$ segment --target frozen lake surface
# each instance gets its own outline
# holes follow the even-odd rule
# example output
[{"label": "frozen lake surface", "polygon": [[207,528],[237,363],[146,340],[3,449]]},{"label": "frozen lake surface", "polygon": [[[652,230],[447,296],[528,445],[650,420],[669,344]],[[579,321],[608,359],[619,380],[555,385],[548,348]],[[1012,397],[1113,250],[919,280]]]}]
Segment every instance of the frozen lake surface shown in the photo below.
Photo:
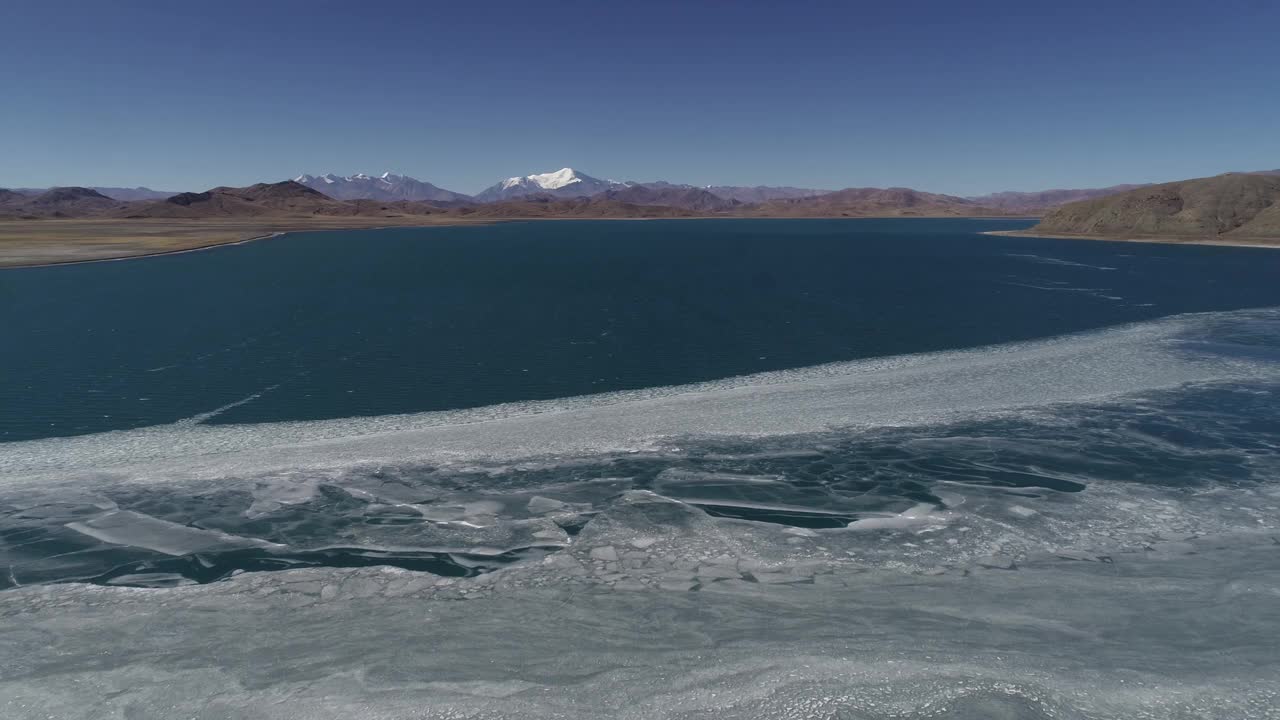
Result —
[{"label": "frozen lake surface", "polygon": [[[86,335],[47,287],[71,282],[91,296],[185,274],[188,287],[294,259],[303,266],[334,261],[343,237],[310,235],[175,258],[0,273],[0,285],[28,311],[42,306],[58,322],[12,324],[25,346],[6,345],[0,479],[0,716],[7,718],[1029,718],[1280,718],[1280,294],[1271,251],[983,238],[975,221],[697,223],[568,223],[450,231],[353,233],[362,244],[345,271],[349,311],[329,336],[311,308],[295,307],[289,322],[247,318],[235,345],[240,306],[195,321],[189,339],[136,348],[138,333],[168,326],[167,309],[128,318],[113,341],[98,317],[84,356],[52,352]],[[437,285],[373,309],[390,268],[480,267],[495,248],[563,252],[565,267],[611,266],[614,282],[469,277],[485,325],[380,334],[440,301]],[[631,299],[604,315],[584,311],[525,344],[469,344],[469,338],[517,336],[533,309],[596,305],[616,291]],[[323,273],[246,286],[239,296],[314,296]],[[345,382],[361,400],[309,393],[319,382],[290,372],[309,358],[324,383]],[[355,349],[353,322],[382,349],[345,364],[324,360]],[[616,332],[608,351],[567,343],[590,327]],[[675,246],[744,246],[717,280],[715,255]],[[177,370],[208,384],[176,383],[154,364],[166,352]],[[675,257],[683,257],[659,293],[641,293]],[[196,346],[215,336],[227,349],[217,357]],[[640,269],[622,273],[618,252]]]}]

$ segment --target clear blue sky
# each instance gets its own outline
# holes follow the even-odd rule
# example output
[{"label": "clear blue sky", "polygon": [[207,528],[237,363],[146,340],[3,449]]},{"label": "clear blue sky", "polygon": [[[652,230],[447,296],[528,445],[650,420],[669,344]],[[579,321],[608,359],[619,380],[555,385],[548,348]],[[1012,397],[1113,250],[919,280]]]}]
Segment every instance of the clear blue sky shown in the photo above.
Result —
[{"label": "clear blue sky", "polygon": [[901,185],[958,194],[1163,180],[1280,166],[1280,3],[1275,0],[1010,2],[938,0],[911,2],[466,2],[274,0],[202,2],[13,1],[5,3],[0,26],[0,187],[94,184],[189,190],[281,179],[300,173],[400,171],[464,193],[477,191],[503,177],[571,166],[604,178],[720,184],[786,184],[817,187]]}]

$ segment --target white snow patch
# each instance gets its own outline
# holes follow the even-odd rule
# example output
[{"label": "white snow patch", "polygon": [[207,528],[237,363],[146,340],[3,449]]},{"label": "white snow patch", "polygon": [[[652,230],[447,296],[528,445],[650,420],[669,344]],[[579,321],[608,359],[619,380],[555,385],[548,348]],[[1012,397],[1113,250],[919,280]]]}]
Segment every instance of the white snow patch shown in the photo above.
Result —
[{"label": "white snow patch", "polygon": [[557,171],[518,177],[513,177],[503,181],[501,186],[503,190],[515,187],[536,187],[546,190],[559,189],[575,183],[583,182],[583,178],[574,169],[565,167]]}]

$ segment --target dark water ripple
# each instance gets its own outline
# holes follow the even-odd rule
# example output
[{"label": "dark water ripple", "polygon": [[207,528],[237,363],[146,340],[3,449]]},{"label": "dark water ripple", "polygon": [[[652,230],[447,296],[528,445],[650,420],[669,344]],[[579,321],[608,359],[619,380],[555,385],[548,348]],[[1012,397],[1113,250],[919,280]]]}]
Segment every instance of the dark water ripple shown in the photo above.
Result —
[{"label": "dark water ripple", "polygon": [[201,418],[212,424],[353,417],[438,410],[678,384],[837,361],[977,346],[1050,336],[1181,313],[1280,305],[1280,254],[1264,249],[1102,243],[984,236],[977,231],[1020,226],[1027,221],[926,219],[528,223],[480,227],[305,233],[206,252],[124,262],[0,271],[0,441],[82,434]]}]

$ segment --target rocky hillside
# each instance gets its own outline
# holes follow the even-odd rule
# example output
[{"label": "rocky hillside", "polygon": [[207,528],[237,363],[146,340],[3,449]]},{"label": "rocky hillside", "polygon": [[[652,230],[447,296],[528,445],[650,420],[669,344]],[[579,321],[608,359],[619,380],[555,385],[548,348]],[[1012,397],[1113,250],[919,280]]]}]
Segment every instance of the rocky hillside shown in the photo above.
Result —
[{"label": "rocky hillside", "polygon": [[639,204],[610,198],[600,195],[590,198],[577,198],[565,199],[544,195],[527,198],[455,208],[447,210],[448,215],[461,217],[502,219],[507,218],[666,218],[692,217],[702,214],[687,209],[658,205]]},{"label": "rocky hillside", "polygon": [[1033,230],[1038,233],[1052,233],[1109,237],[1161,237],[1195,239],[1280,239],[1280,176],[1232,173],[1213,177],[1181,181],[1145,187],[1112,196],[1065,205],[1049,213]]},{"label": "rocky hillside", "polygon": [[697,186],[686,184],[675,184],[665,181],[637,182],[628,183],[629,186],[646,188],[654,190],[703,190],[724,200],[745,204],[759,203],[772,200],[804,198],[827,194],[830,190],[811,189],[786,186],[737,186],[721,185]]},{"label": "rocky hillside", "polygon": [[904,217],[919,216],[932,217],[1001,216],[1009,213],[980,205],[965,198],[924,192],[908,188],[850,188],[815,197],[769,201],[748,207],[743,214],[760,217]]},{"label": "rocky hillside", "polygon": [[11,191],[0,191],[0,217],[38,218],[92,217],[110,212],[120,207],[121,203],[90,188],[80,187],[54,187],[32,197]]},{"label": "rocky hillside", "polygon": [[470,201],[469,196],[444,189],[430,183],[407,176],[387,172],[379,176],[360,174],[343,177],[332,174],[319,176],[301,175],[293,180],[307,186],[332,198],[342,200],[375,200],[391,202],[400,201],[442,203]]},{"label": "rocky hillside", "polygon": [[160,201],[129,204],[119,211],[118,216],[133,218],[195,218],[330,215],[354,215],[351,205],[336,200],[294,181],[276,183],[262,183],[242,188],[218,187],[201,193],[181,193]]},{"label": "rocky hillside", "polygon": [[722,198],[705,189],[678,186],[658,187],[635,185],[623,189],[609,190],[595,197],[638,205],[663,206],[712,214],[728,211],[740,206],[740,203]]},{"label": "rocky hillside", "polygon": [[756,203],[782,199],[794,199],[810,197],[828,194],[829,190],[802,188],[786,186],[709,186],[704,189],[719,197],[743,203]]},{"label": "rocky hillside", "polygon": [[981,196],[969,197],[968,199],[987,207],[1014,212],[1024,212],[1030,214],[1043,214],[1046,210],[1070,203],[1114,195],[1145,186],[1137,184],[1128,184],[1101,188],[1073,189],[1056,189],[1032,192],[1007,191]]}]

